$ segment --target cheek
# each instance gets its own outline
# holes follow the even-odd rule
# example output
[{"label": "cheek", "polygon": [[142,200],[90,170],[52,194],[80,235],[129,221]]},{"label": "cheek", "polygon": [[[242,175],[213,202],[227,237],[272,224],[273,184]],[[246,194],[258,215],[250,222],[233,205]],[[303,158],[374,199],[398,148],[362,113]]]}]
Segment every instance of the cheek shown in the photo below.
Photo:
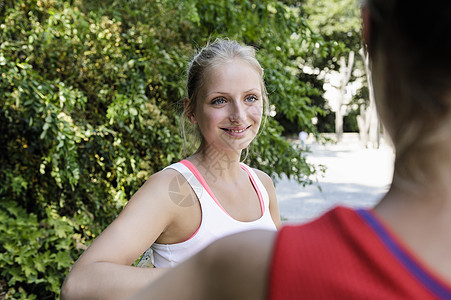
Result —
[{"label": "cheek", "polygon": [[220,122],[223,117],[219,111],[217,110],[213,110],[209,111],[203,111],[198,115],[203,117],[199,118],[198,119],[199,126],[203,131],[207,131],[213,128],[216,124]]},{"label": "cheek", "polygon": [[263,112],[263,108],[262,105],[253,105],[255,106],[251,106],[248,110],[248,113],[251,117],[254,120],[259,123],[261,122]]},{"label": "cheek", "polygon": [[218,123],[220,122],[227,116],[223,110],[212,109],[206,113],[204,117],[205,121],[209,123],[210,124],[214,123]]}]

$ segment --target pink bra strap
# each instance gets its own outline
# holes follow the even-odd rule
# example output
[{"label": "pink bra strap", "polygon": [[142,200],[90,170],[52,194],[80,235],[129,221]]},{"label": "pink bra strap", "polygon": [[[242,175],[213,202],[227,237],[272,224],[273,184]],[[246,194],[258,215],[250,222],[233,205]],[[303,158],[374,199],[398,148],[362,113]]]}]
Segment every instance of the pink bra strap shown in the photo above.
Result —
[{"label": "pink bra strap", "polygon": [[242,169],[246,171],[256,192],[257,193],[260,204],[262,215],[263,216],[265,212],[265,208],[263,198],[257,184],[250,171],[244,164],[240,164]]},{"label": "pink bra strap", "polygon": [[190,161],[187,160],[183,160],[179,162],[181,163],[187,167],[194,175],[208,193],[215,202],[224,212],[225,213],[230,216],[227,212],[221,205],[217,200],[212,191],[211,190],[203,177],[197,169]]},{"label": "pink bra strap", "polygon": [[[228,213],[222,206],[218,201],[211,190],[203,177],[194,165],[189,161],[185,159],[179,162],[181,163],[187,167],[193,174],[205,189],[218,206],[220,207],[222,211],[230,217],[232,218]],[[262,195],[255,181],[255,180],[248,169],[242,164],[241,163],[241,168],[246,171],[256,192],[259,199],[262,215],[263,217],[265,210],[265,208]]]}]

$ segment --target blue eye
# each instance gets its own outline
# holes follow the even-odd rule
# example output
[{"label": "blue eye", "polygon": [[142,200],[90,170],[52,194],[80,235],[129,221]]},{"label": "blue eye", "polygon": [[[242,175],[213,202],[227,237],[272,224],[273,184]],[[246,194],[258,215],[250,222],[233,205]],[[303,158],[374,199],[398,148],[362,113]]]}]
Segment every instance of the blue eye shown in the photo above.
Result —
[{"label": "blue eye", "polygon": [[218,98],[214,98],[211,102],[211,104],[216,105],[220,105],[225,103],[226,102],[224,98],[222,97],[216,97]]},{"label": "blue eye", "polygon": [[246,95],[245,101],[248,102],[254,102],[258,100],[258,97],[254,95],[248,95],[247,97]]}]

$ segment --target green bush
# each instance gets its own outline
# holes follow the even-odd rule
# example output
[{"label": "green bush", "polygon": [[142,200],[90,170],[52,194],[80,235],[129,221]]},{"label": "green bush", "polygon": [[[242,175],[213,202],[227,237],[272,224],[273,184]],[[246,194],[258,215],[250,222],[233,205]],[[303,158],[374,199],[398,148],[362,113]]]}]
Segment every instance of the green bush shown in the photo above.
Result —
[{"label": "green bush", "polygon": [[36,214],[30,213],[12,201],[5,201],[0,203],[0,231],[2,238],[2,250],[0,254],[1,276],[9,281],[5,283],[10,287],[6,294],[6,298],[36,299],[37,295],[57,295],[67,270],[73,263],[72,255],[85,249],[86,237],[74,232],[80,230],[80,223],[84,223],[83,216],[76,216],[72,219],[59,215],[56,209],[49,206],[45,208],[45,215],[38,219]]},{"label": "green bush", "polygon": [[[14,1],[0,0],[0,208],[0,271],[6,299],[42,299],[58,297],[60,286],[69,268],[89,244],[117,215],[126,202],[151,174],[180,159],[181,139],[178,131],[180,103],[184,96],[184,77],[187,61],[199,46],[218,36],[226,36],[255,46],[266,73],[267,86],[274,108],[304,128],[311,128],[310,119],[320,110],[310,105],[309,95],[317,92],[297,79],[297,58],[308,54],[320,37],[313,35],[295,10],[278,1],[185,1],[108,0],[103,1],[21,0]],[[267,127],[253,146],[248,163],[276,177],[283,173],[307,185],[315,168],[307,164],[301,152],[281,137],[282,127],[269,116]],[[293,32],[302,37],[293,40]],[[326,46],[319,51],[329,51]]]}]

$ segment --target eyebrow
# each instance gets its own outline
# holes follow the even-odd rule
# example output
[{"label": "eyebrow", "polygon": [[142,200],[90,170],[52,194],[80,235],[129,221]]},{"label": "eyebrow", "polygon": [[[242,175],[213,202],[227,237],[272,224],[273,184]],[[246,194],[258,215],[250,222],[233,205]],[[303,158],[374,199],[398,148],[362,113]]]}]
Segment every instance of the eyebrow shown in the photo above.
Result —
[{"label": "eyebrow", "polygon": [[260,92],[261,94],[261,90],[258,88],[253,88],[251,89],[246,91],[243,93],[248,93],[254,91]]},{"label": "eyebrow", "polygon": [[[226,95],[230,94],[228,92],[214,91],[212,92],[207,94],[206,96],[211,96],[209,95],[216,94]],[[253,88],[243,92],[243,94],[249,93],[252,92],[256,92],[261,93],[261,90],[258,88]]]}]

